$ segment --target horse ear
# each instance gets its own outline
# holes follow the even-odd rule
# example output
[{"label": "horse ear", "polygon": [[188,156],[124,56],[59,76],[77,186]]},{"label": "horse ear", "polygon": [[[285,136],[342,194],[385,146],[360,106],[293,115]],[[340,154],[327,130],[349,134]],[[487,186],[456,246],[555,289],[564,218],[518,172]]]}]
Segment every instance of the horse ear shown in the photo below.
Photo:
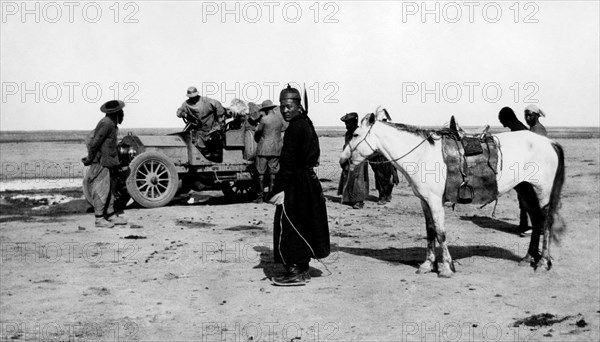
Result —
[{"label": "horse ear", "polygon": [[456,121],[454,116],[452,114],[450,122],[450,129],[453,130],[457,130],[457,126]]},{"label": "horse ear", "polygon": [[391,119],[391,117],[388,112],[384,107],[383,110],[383,111],[387,120],[389,121],[393,121]]},{"label": "horse ear", "polygon": [[375,114],[374,113],[370,113],[369,115],[368,113],[368,121],[369,125],[372,125],[376,120],[377,119]]},{"label": "horse ear", "polygon": [[381,105],[377,107],[374,113],[375,115],[376,120],[380,120],[380,117],[382,113],[382,107]]}]

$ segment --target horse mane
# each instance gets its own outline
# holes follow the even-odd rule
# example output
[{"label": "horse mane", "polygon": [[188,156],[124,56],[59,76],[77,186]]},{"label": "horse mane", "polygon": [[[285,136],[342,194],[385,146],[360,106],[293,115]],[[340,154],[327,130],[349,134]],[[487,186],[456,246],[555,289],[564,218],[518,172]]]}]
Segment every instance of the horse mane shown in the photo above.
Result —
[{"label": "horse mane", "polygon": [[416,135],[417,135],[425,139],[432,145],[434,145],[435,141],[431,135],[435,134],[439,132],[437,130],[425,129],[415,126],[403,124],[401,123],[385,122],[381,122],[398,130]]}]

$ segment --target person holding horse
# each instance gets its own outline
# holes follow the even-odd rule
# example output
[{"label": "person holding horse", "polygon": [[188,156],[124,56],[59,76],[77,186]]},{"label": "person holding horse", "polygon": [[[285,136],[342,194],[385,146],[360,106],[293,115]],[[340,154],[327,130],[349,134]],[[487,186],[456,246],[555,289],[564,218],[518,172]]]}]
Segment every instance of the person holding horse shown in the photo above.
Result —
[{"label": "person holding horse", "polygon": [[[397,171],[391,163],[381,154],[379,152],[370,158],[371,167],[375,175],[376,185],[379,195],[378,205],[383,205],[392,201],[392,192],[394,185],[399,185],[399,179]],[[379,120],[383,122],[387,122],[392,119],[386,109],[382,109],[382,115],[377,115]],[[379,112],[378,108],[377,112]]]},{"label": "person holding horse", "polygon": [[318,165],[320,154],[319,141],[312,122],[301,104],[300,91],[289,86],[280,92],[279,102],[282,115],[289,124],[284,137],[282,149],[279,161],[280,165],[272,191],[264,198],[269,202],[276,205],[273,241],[275,262],[282,263],[286,271],[282,276],[273,278],[274,285],[283,286],[293,286],[304,285],[310,280],[309,263],[311,258],[319,259],[327,257],[330,252],[330,240],[326,207],[321,185],[314,168]]},{"label": "person holding horse", "polygon": [[[342,168],[342,172],[338,188],[338,195],[342,195],[342,203],[351,205],[355,209],[363,209],[365,198],[368,196],[369,188],[368,163],[365,163],[354,170],[350,170],[350,164],[346,163],[345,165],[340,165]],[[358,127],[358,115],[355,111],[342,116],[340,120],[344,122],[346,126],[345,141],[342,151],[347,146],[352,137],[354,132]]]},{"label": "person holding horse", "polygon": [[[504,127],[508,127],[512,131],[518,131],[529,130],[522,122],[520,122],[517,118],[513,110],[509,107],[503,107],[500,111],[498,116],[499,120]],[[522,237],[531,235],[532,231],[531,227],[529,225],[528,215],[524,205],[523,200],[517,192],[520,213],[519,215],[520,219],[518,229]]]},{"label": "person holding horse", "polygon": [[[445,224],[444,202],[456,202],[455,191],[447,192],[448,177],[444,183],[429,175],[433,165],[446,165],[447,169],[454,165],[446,163],[443,151],[457,145],[455,141],[447,140],[445,130],[428,130],[400,123],[385,123],[376,119],[375,114],[367,114],[361,121],[360,127],[355,131],[352,139],[340,156],[340,163],[350,162],[357,166],[376,153],[381,153],[398,169],[402,171],[416,196],[420,199],[424,215],[427,235],[427,249],[425,261],[419,266],[418,273],[426,273],[437,270],[440,277],[451,277],[454,271],[454,265],[448,246]],[[560,198],[565,178],[564,152],[561,145],[545,137],[526,131],[501,133],[493,136],[494,144],[501,147],[501,158],[495,158],[495,165],[486,165],[492,168],[494,193],[478,192],[482,197],[475,196],[471,204],[485,204],[514,188],[522,198],[532,222],[533,229],[527,253],[518,265],[530,265],[537,269],[549,270],[552,265],[550,250],[551,238],[558,241],[565,228],[558,212],[560,207]],[[533,163],[537,168],[533,178],[526,168]],[[442,250],[440,263],[436,257],[436,242]],[[541,254],[539,247],[542,230],[543,236]],[[412,165],[424,165],[415,170]]]},{"label": "person holding horse", "polygon": [[529,131],[539,134],[543,136],[547,136],[547,132],[545,128],[539,121],[540,116],[545,117],[544,112],[535,105],[528,105],[524,111],[524,116],[527,123],[530,127]]}]

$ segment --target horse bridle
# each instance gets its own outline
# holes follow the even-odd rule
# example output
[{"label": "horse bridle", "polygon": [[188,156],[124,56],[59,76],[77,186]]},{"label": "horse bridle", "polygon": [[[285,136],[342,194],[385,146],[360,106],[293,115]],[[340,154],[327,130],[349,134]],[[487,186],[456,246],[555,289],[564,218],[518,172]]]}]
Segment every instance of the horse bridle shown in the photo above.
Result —
[{"label": "horse bridle", "polygon": [[[367,160],[370,164],[382,164],[391,163],[399,160],[405,157],[411,153],[419,147],[426,141],[433,137],[437,132],[432,132],[418,144],[413,148],[403,155],[397,158],[391,160],[387,160],[380,162],[372,162],[365,158],[361,164]],[[352,162],[352,157],[353,153],[358,147],[364,141],[374,153],[378,151],[372,147],[366,139],[370,133],[374,123],[369,127],[369,129],[365,135],[362,140],[357,143],[353,149],[349,142],[350,152],[350,162]]]},{"label": "horse bridle", "polygon": [[[369,143],[366,139],[367,137],[370,133],[373,126],[373,124],[372,124],[367,132],[364,136],[362,140],[360,140],[353,149],[349,141],[349,143],[348,143],[350,150],[350,162],[352,162],[352,157],[353,153],[358,147],[362,142],[365,142],[373,152],[377,152],[376,151]],[[367,160],[367,158],[364,159]]]}]

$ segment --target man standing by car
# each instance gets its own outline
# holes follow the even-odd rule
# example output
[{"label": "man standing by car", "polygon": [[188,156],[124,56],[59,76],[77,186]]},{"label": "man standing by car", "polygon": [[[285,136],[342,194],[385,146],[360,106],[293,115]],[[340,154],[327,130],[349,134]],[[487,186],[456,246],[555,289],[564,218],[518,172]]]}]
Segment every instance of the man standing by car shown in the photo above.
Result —
[{"label": "man standing by car", "polygon": [[101,106],[100,110],[106,114],[98,123],[89,142],[87,143],[88,155],[82,159],[83,164],[90,167],[83,182],[87,182],[86,186],[90,189],[92,204],[94,208],[95,218],[95,226],[101,228],[112,228],[115,224],[120,225],[128,224],[125,220],[115,214],[114,205],[114,196],[116,181],[114,174],[120,165],[117,148],[118,124],[122,123],[124,116],[124,110],[125,102],[118,100],[113,100],[107,102]]},{"label": "man standing by car", "polygon": [[192,123],[192,129],[196,131],[195,142],[196,147],[210,160],[220,162],[222,157],[222,140],[218,137],[210,134],[219,130],[224,121],[225,110],[219,101],[205,97],[201,97],[196,87],[188,87],[186,96],[189,98],[177,110],[177,116],[186,120]]},{"label": "man standing by car", "polygon": [[314,170],[318,163],[320,155],[319,141],[313,125],[301,103],[300,91],[289,86],[280,92],[280,106],[283,117],[289,124],[284,137],[280,160],[280,169],[277,174],[274,186],[271,192],[266,196],[266,200],[276,205],[273,242],[275,262],[282,263],[286,271],[283,276],[273,278],[274,284],[280,286],[290,286],[305,285],[310,278],[309,271],[309,262],[311,258],[321,259],[328,256],[330,252],[330,241],[325,200],[320,182]]},{"label": "man standing by car", "polygon": [[260,188],[258,198],[255,202],[262,203],[264,194],[263,193],[266,183],[265,176],[268,169],[269,175],[269,193],[272,189],[275,181],[275,177],[279,169],[279,159],[283,142],[282,139],[282,132],[287,125],[278,109],[274,110],[277,106],[273,104],[271,100],[264,100],[259,111],[263,113],[257,128],[254,139],[258,142],[257,149],[256,168],[259,175],[259,182]]}]

